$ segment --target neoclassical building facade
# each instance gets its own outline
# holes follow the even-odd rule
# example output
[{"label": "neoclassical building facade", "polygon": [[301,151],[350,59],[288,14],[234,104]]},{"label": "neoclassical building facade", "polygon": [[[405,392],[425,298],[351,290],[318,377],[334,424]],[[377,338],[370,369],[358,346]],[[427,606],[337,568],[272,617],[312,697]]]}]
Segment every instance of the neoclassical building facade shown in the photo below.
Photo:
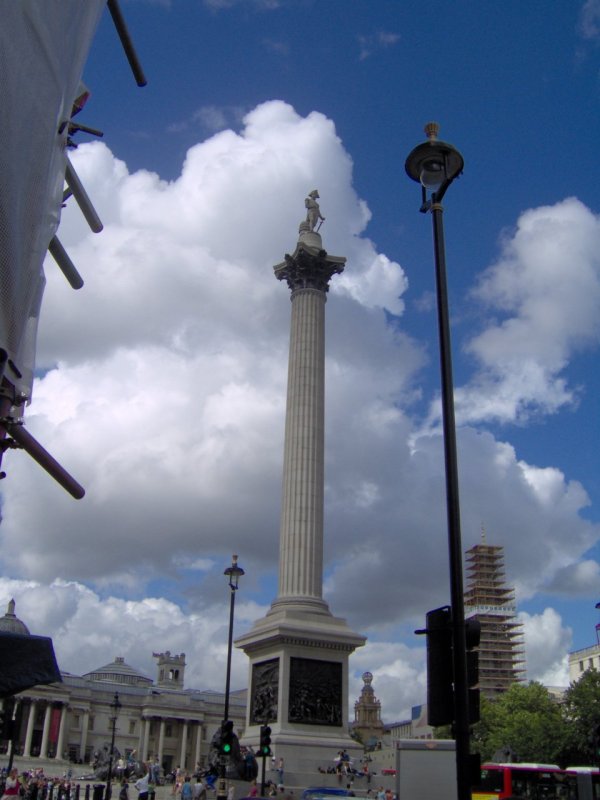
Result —
[{"label": "neoclassical building facade", "polygon": [[[16,755],[26,758],[53,758],[89,765],[93,760],[95,751],[109,750],[115,717],[115,746],[124,758],[134,752],[136,760],[158,760],[166,773],[178,766],[192,772],[198,764],[206,766],[211,738],[221,724],[224,710],[224,695],[220,692],[184,689],[185,653],[173,655],[168,651],[153,654],[157,662],[157,678],[153,680],[126,663],[122,657],[81,676],[61,672],[62,682],[33,687],[16,695],[14,749]],[[243,735],[246,713],[246,689],[230,693],[229,715],[239,736]],[[29,633],[25,625],[14,616],[14,602],[6,615],[0,619],[0,629],[18,633]],[[117,693],[119,706],[115,714],[115,697]]]}]

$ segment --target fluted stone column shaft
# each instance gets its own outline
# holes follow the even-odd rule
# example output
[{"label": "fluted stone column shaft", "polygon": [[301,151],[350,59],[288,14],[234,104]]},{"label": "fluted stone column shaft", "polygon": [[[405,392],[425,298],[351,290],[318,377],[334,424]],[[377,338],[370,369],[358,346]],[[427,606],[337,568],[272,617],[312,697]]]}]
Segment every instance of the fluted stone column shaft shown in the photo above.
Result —
[{"label": "fluted stone column shaft", "polygon": [[89,725],[89,711],[85,710],[82,717],[82,726],[80,742],[80,758],[84,764],[86,762],[85,760],[87,744],[87,740]]},{"label": "fluted stone column shaft", "polygon": [[26,731],[25,742],[23,754],[24,757],[29,758],[31,754],[31,746],[36,714],[37,706],[36,700],[31,700],[29,710]]},{"label": "fluted stone column shaft", "polygon": [[165,718],[160,720],[159,730],[158,753],[159,762],[162,766],[163,760],[164,750],[165,728]]},{"label": "fluted stone column shaft", "polygon": [[46,707],[43,726],[42,739],[40,753],[40,758],[47,758],[48,752],[48,742],[50,726],[50,720],[52,708],[49,702]]},{"label": "fluted stone column shaft", "polygon": [[197,728],[196,735],[195,755],[194,762],[194,769],[198,766],[200,762],[201,753],[202,735],[202,726],[199,722],[196,727]]},{"label": "fluted stone column shaft", "polygon": [[55,757],[62,760],[63,756],[64,742],[67,718],[67,705],[62,705],[60,712],[61,714],[59,726],[58,738],[56,748],[56,752]]},{"label": "fluted stone column shaft", "polygon": [[[144,721],[145,725],[144,726],[143,742],[142,755],[142,761],[147,761],[148,757],[149,736],[150,732],[150,728],[151,722],[147,717]],[[158,762],[162,764],[162,760]]]},{"label": "fluted stone column shaft", "polygon": [[181,740],[180,761],[180,765],[182,769],[186,768],[187,739],[188,737],[188,722],[184,720],[182,727]]},{"label": "fluted stone column shaft", "polygon": [[292,302],[284,454],[283,487],[280,538],[279,599],[296,598],[322,599],[324,464],[324,391],[325,291],[313,288],[303,288],[292,291]]}]

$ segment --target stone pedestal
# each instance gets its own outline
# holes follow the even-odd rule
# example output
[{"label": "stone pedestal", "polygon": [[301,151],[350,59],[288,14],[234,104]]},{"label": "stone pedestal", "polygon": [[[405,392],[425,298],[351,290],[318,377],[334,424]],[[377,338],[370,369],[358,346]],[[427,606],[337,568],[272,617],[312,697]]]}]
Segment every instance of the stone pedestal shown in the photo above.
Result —
[{"label": "stone pedestal", "polygon": [[365,638],[351,631],[343,619],[333,617],[328,610],[324,612],[287,608],[278,608],[275,602],[264,619],[258,621],[250,632],[236,641],[236,646],[243,648],[250,659],[249,693],[246,731],[243,744],[258,745],[260,725],[268,723],[272,730],[273,749],[277,757],[283,757],[288,769],[301,772],[316,771],[318,766],[327,767],[340,749],[355,750],[355,757],[360,757],[362,750],[348,735],[348,659],[350,654],[365,642]]}]

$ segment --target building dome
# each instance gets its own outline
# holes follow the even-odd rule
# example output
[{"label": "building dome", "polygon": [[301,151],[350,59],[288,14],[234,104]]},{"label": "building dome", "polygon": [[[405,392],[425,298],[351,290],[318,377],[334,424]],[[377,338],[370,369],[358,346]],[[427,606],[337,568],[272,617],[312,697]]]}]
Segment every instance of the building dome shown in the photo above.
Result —
[{"label": "building dome", "polygon": [[15,616],[15,603],[14,599],[11,599],[8,604],[7,611],[3,617],[0,617],[0,632],[25,635],[30,635],[30,632],[26,625],[19,619]]},{"label": "building dome", "polygon": [[152,685],[153,681],[134,668],[124,662],[124,658],[117,656],[113,662],[83,675],[84,678],[95,681],[101,681],[138,686]]}]

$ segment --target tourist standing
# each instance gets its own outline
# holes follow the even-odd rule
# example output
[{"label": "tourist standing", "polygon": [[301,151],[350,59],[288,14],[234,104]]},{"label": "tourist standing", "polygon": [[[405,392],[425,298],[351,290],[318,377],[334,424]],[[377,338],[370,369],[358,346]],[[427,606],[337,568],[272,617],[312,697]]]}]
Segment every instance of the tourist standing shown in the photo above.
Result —
[{"label": "tourist standing", "polygon": [[148,800],[149,790],[149,772],[146,767],[145,774],[135,782],[134,786],[138,792],[138,800]]},{"label": "tourist standing", "polygon": [[20,786],[18,770],[17,768],[12,768],[6,780],[4,792],[3,798],[4,796],[13,797],[19,795]]},{"label": "tourist standing", "polygon": [[192,800],[192,788],[190,776],[186,776],[183,783],[181,791],[181,800]]},{"label": "tourist standing", "polygon": [[197,781],[192,790],[192,796],[193,800],[207,800],[207,787],[202,778],[203,777],[198,776]]}]

